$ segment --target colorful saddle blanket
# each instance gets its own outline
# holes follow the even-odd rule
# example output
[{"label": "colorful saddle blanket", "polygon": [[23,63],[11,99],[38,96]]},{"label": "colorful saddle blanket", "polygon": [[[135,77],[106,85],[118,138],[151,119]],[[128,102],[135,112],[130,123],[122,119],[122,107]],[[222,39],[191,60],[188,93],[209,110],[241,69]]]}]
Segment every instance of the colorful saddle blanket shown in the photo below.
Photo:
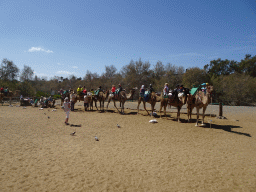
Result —
[{"label": "colorful saddle blanket", "polygon": [[102,90],[100,90],[99,89],[95,91],[95,95],[98,95],[100,91],[102,92]]},{"label": "colorful saddle blanket", "polygon": [[194,94],[198,91],[199,87],[195,87],[191,89],[189,93],[192,95],[196,95]]}]

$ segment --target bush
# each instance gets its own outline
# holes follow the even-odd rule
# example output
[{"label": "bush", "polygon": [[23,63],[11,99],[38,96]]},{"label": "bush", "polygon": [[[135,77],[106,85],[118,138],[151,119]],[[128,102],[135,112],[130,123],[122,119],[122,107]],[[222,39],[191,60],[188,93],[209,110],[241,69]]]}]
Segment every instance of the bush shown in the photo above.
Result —
[{"label": "bush", "polygon": [[37,91],[36,96],[37,97],[41,98],[39,97],[43,96],[44,97],[49,97],[50,95],[51,94],[40,91]]},{"label": "bush", "polygon": [[256,101],[255,94],[256,96],[256,78],[254,78],[248,75],[244,74],[242,74],[235,73],[227,76],[221,76],[214,79],[212,79],[215,92],[220,101],[224,102],[225,104],[234,105],[247,105]]},{"label": "bush", "polygon": [[54,100],[55,99],[61,99],[61,95],[56,95],[56,94],[52,96]]}]

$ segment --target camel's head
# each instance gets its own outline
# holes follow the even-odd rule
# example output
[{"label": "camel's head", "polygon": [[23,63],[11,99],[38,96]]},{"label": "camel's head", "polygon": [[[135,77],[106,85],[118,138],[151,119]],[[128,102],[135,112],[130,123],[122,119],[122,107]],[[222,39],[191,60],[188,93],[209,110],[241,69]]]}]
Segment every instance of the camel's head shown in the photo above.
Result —
[{"label": "camel's head", "polygon": [[151,95],[151,99],[156,99],[156,95],[157,96],[155,92],[152,92]]},{"label": "camel's head", "polygon": [[133,87],[130,91],[130,92],[133,96],[135,92],[138,88],[136,87],[134,89]]},{"label": "camel's head", "polygon": [[210,86],[210,85],[206,87],[207,91],[207,93],[212,93],[213,91],[213,86]]}]

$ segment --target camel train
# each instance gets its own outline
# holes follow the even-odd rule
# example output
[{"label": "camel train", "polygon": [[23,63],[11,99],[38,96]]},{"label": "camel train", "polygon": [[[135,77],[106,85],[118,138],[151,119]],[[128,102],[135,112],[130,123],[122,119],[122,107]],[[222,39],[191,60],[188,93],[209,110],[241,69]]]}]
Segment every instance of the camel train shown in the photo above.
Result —
[{"label": "camel train", "polygon": [[[166,110],[167,106],[177,108],[177,120],[180,124],[180,111],[183,105],[187,105],[187,113],[188,117],[187,121],[190,122],[193,108],[196,108],[197,117],[195,126],[198,126],[199,116],[199,110],[203,108],[202,121],[201,125],[204,126],[204,118],[206,109],[211,100],[211,94],[213,91],[213,86],[204,83],[205,89],[201,91],[200,87],[189,89],[183,87],[182,91],[172,90],[168,91],[168,95],[162,91],[161,94],[157,94],[153,89],[150,91],[146,91],[142,94],[140,90],[138,101],[137,110],[137,114],[139,114],[139,107],[142,101],[145,110],[147,114],[152,116],[155,110],[155,106],[156,102],[160,102],[160,111],[159,109],[160,118],[162,118],[162,108],[166,119]],[[132,100],[136,91],[138,88],[136,87],[131,89],[127,95],[125,90],[120,91],[118,94],[114,94],[109,90],[104,91],[100,90],[97,95],[90,92],[87,93],[88,106],[85,106],[85,111],[89,110],[92,111],[93,109],[93,101],[98,111],[97,102],[99,102],[100,110],[104,112],[104,102],[107,102],[107,110],[109,105],[112,100],[116,109],[120,114],[124,114],[124,105],[127,100]],[[71,92],[61,93],[61,106],[63,105],[64,99],[67,97],[75,103],[78,101],[84,101],[84,95],[80,94],[81,95],[75,94],[72,89]],[[54,107],[55,100],[50,100],[45,98],[41,98],[39,104],[40,102],[41,107]],[[8,95],[0,94],[0,102],[5,97],[10,98],[10,106],[12,98],[18,96],[19,91],[15,91],[15,95],[13,92],[9,91]],[[150,114],[146,107],[146,103],[149,103],[151,106],[151,112]],[[117,100],[120,104],[120,109],[117,108],[116,104]],[[193,89],[193,93],[191,92]]]},{"label": "camel train", "polygon": [[[155,111],[155,106],[156,102],[160,102],[160,118],[162,118],[162,108],[166,119],[166,110],[167,106],[171,107],[172,106],[177,108],[177,120],[180,124],[180,111],[183,105],[187,105],[188,122],[190,122],[193,108],[196,108],[197,112],[197,117],[196,126],[198,126],[199,113],[199,109],[203,108],[202,124],[200,125],[204,125],[204,117],[205,111],[210,101],[211,94],[213,90],[213,86],[206,85],[205,91],[202,91],[197,87],[195,93],[191,94],[190,90],[184,87],[182,92],[169,90],[168,95],[164,95],[162,90],[161,95],[153,91],[152,92],[146,91],[143,95],[139,94],[137,109],[137,114],[139,114],[139,107],[142,101],[145,110],[147,114],[153,116],[153,112]],[[104,91],[101,90],[96,96],[90,92],[87,93],[88,101],[88,106],[89,110],[93,110],[93,101],[98,111],[97,102],[99,102],[101,112],[104,111],[104,102],[107,102],[107,110],[109,105],[112,100],[116,109],[120,114],[124,114],[124,105],[127,100],[132,100],[136,91],[138,87],[131,89],[129,94],[126,94],[125,90],[120,91],[120,93],[113,95],[110,90]],[[85,95],[79,95],[75,94],[75,98],[74,102],[83,101]],[[146,107],[146,103],[149,103],[151,106],[151,112],[150,114]],[[116,104],[117,100],[120,104],[120,109],[117,108]],[[87,107],[84,109],[87,110]],[[147,97],[144,96],[147,95]]]}]

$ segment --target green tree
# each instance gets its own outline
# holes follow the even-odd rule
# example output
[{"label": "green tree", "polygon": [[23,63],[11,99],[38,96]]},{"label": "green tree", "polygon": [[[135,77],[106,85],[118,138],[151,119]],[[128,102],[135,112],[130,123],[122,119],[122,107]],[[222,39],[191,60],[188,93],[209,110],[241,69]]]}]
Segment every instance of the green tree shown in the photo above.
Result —
[{"label": "green tree", "polygon": [[198,86],[203,83],[206,82],[208,82],[208,79],[206,71],[203,69],[198,68],[200,67],[195,67],[187,69],[185,73],[183,74],[183,78],[182,82],[185,87],[192,88],[194,84],[195,85]]},{"label": "green tree", "polygon": [[19,71],[18,67],[12,62],[14,61],[10,61],[5,58],[5,59],[2,60],[0,71],[0,76],[3,81],[12,81],[16,79],[18,75]]},{"label": "green tree", "polygon": [[151,76],[150,63],[148,62],[142,62],[140,57],[139,61],[134,62],[132,59],[129,64],[123,67],[121,72],[123,77],[124,85],[127,88],[125,89],[130,89],[134,87],[137,87],[142,85],[149,86],[150,83],[152,83],[151,80]]},{"label": "green tree", "polygon": [[244,60],[241,60],[240,64],[239,65],[241,71],[253,77],[256,77],[256,56],[252,57],[250,57],[252,56],[248,54],[246,55]]},{"label": "green tree", "polygon": [[222,102],[233,105],[233,104],[238,105],[246,105],[250,103],[252,103],[256,101],[255,94],[256,96],[256,78],[251,77],[250,75],[246,74],[233,73],[233,74],[227,76],[223,75],[220,76],[213,79],[212,80],[215,92],[218,99]]},{"label": "green tree", "polygon": [[210,64],[205,65],[204,68],[207,72],[210,78],[214,76],[215,77],[222,75],[228,75],[234,72],[235,72],[235,63],[236,65],[235,61],[231,61],[226,59],[227,60],[221,60],[219,57],[219,59],[211,61],[210,60]]},{"label": "green tree", "polygon": [[34,72],[31,67],[24,65],[24,67],[22,71],[20,76],[20,80],[24,82],[25,81],[29,81],[33,79]]}]

